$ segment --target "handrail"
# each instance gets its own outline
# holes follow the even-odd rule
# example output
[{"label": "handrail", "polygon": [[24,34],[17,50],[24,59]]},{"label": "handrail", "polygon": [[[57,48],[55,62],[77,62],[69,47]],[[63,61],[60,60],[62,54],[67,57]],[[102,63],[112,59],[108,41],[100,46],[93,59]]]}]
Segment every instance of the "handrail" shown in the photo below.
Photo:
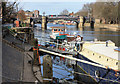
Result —
[{"label": "handrail", "polygon": [[68,55],[64,55],[50,51],[43,49],[38,49],[41,51],[55,55],[69,59],[73,60],[84,63],[88,64],[99,67],[104,68],[106,68],[106,66],[98,64],[97,64],[83,60],[72,57]]},{"label": "handrail", "polygon": [[22,52],[26,51],[25,50],[17,46],[16,46],[10,42],[6,41],[8,40],[2,39],[2,41],[3,41],[12,47],[13,47]]}]

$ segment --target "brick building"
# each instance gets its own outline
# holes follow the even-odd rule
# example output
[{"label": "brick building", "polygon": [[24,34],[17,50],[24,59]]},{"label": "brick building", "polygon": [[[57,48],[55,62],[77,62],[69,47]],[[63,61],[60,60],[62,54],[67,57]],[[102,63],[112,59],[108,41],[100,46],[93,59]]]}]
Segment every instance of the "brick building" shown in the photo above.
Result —
[{"label": "brick building", "polygon": [[30,11],[26,10],[28,11],[25,11],[26,18],[27,17],[34,17],[34,13]]},{"label": "brick building", "polygon": [[36,10],[34,12],[34,17],[39,17],[39,12],[40,11]]},{"label": "brick building", "polygon": [[74,14],[74,12],[70,13],[69,12],[69,16],[73,16]]},{"label": "brick building", "polygon": [[35,18],[39,17],[39,11],[38,10],[32,11],[26,10],[28,11],[20,10],[18,13],[24,12],[26,17],[30,17],[28,18],[33,17],[37,17]]}]

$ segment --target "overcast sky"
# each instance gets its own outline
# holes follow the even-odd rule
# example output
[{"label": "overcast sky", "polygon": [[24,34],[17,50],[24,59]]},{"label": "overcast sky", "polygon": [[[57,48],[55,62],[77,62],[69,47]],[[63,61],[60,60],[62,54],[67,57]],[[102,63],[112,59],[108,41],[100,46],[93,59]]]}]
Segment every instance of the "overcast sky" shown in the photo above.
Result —
[{"label": "overcast sky", "polygon": [[79,0],[34,0],[34,3],[33,1],[33,0],[32,0],[28,2],[27,1],[29,0],[24,0],[24,3],[22,0],[20,3],[20,7],[22,7],[22,9],[27,10],[33,11],[34,10],[39,10],[41,15],[44,11],[46,14],[46,15],[57,14],[58,14],[65,9],[66,9],[70,12],[76,12],[80,10],[86,2],[87,3],[95,2],[97,0],[81,0],[83,1]]}]

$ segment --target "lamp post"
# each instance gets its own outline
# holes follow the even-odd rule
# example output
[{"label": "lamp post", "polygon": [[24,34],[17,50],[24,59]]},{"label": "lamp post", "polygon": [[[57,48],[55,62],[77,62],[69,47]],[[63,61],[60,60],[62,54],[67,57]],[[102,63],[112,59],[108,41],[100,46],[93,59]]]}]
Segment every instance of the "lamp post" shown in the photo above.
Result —
[{"label": "lamp post", "polygon": [[88,15],[89,21],[92,20],[90,19],[92,14],[91,15],[92,8],[89,8],[88,11]]},{"label": "lamp post", "polygon": [[43,16],[45,16],[45,12],[43,12]]}]

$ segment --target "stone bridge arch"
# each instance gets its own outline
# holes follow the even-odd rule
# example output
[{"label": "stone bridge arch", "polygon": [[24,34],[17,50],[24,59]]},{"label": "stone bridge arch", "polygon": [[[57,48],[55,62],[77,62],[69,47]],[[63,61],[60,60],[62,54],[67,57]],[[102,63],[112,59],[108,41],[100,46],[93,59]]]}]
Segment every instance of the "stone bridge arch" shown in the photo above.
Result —
[{"label": "stone bridge arch", "polygon": [[76,22],[76,27],[78,28],[82,28],[83,27],[85,22],[84,23],[84,18],[85,17],[81,16],[77,18],[69,18],[71,17],[65,18],[49,18],[45,16],[40,17],[42,18],[33,18],[34,23],[38,23],[37,22],[41,23],[41,28],[42,30],[46,30],[47,28],[47,24],[49,21],[60,20],[58,19],[68,20]]}]

